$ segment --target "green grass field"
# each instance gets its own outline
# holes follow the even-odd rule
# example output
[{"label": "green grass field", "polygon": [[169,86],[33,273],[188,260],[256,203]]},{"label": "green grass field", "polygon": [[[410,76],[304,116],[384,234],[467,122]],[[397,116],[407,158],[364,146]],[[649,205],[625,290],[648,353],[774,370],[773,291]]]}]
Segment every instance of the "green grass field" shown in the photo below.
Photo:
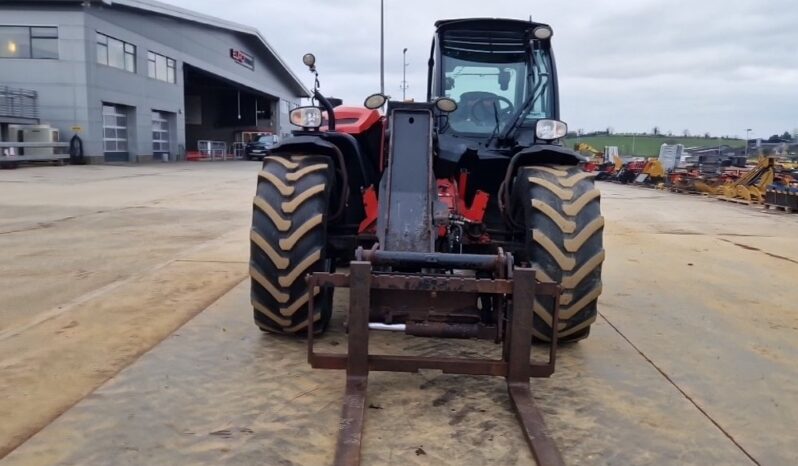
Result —
[{"label": "green grass field", "polygon": [[[621,155],[655,156],[659,154],[660,147],[663,143],[672,144],[682,144],[686,147],[718,145],[727,145],[733,147],[745,147],[745,141],[741,139],[732,139],[665,136],[641,135],[636,136],[628,135],[600,135],[580,137],[578,142],[588,144],[602,152],[605,146],[617,146]],[[577,142],[577,138],[568,138],[563,142],[571,149]]]}]

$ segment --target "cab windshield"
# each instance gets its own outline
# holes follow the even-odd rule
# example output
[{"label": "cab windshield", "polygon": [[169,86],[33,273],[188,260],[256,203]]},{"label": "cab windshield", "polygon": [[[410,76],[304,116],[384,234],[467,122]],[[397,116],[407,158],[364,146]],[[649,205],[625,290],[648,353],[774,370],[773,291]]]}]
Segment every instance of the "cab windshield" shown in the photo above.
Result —
[{"label": "cab windshield", "polygon": [[457,110],[449,115],[447,130],[459,133],[486,135],[502,132],[517,116],[525,121],[552,118],[553,92],[550,56],[547,49],[535,41],[531,45],[510,47],[493,42],[480,44],[456,40],[446,37],[442,45],[442,88],[445,96],[453,98],[458,104]]}]

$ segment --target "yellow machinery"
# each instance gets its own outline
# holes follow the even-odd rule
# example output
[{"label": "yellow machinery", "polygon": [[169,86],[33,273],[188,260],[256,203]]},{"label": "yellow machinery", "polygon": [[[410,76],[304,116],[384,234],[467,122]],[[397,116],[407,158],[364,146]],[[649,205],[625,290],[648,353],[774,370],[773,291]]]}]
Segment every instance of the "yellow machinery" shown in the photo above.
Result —
[{"label": "yellow machinery", "polygon": [[649,159],[645,164],[642,173],[648,175],[649,179],[652,179],[652,181],[660,180],[664,179],[666,175],[666,171],[661,163],[659,159]]},{"label": "yellow machinery", "polygon": [[589,154],[593,156],[593,163],[600,164],[604,162],[604,152],[598,150],[588,144],[583,143],[579,143],[574,145],[574,150],[581,153],[585,154]]},{"label": "yellow machinery", "polygon": [[776,167],[781,171],[791,171],[798,170],[798,161],[781,160],[776,162],[775,163]]},{"label": "yellow machinery", "polygon": [[714,190],[714,194],[733,199],[741,199],[750,202],[763,202],[767,186],[773,183],[775,176],[775,171],[774,158],[770,157],[761,157],[755,167],[737,180],[719,186]]},{"label": "yellow machinery", "polygon": [[711,194],[713,195],[718,194],[718,186],[716,186],[709,184],[705,181],[695,181],[693,184],[695,191],[702,193]]},{"label": "yellow machinery", "polygon": [[614,159],[613,161],[616,173],[620,171],[624,164],[624,163],[623,159],[618,155],[616,155],[612,158]]}]

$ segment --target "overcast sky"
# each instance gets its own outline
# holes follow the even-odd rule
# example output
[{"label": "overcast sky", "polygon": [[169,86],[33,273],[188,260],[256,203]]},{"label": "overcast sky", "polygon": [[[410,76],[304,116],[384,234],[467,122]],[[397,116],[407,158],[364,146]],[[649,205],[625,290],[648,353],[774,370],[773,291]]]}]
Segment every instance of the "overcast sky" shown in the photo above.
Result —
[{"label": "overcast sky", "polygon": [[[644,132],[656,126],[679,135],[687,128],[692,134],[745,135],[745,128],[753,128],[752,138],[798,129],[798,4],[791,0],[386,0],[386,94],[401,98],[402,48],[408,47],[408,97],[425,98],[426,67],[434,21],[445,18],[482,17],[531,18],[551,25],[560,81],[561,115],[571,129],[597,130],[611,127],[618,132]],[[347,104],[359,105],[367,94],[379,91],[379,0],[164,0],[186,8],[256,27],[309,87],[312,76],[301,66],[301,55],[311,50],[317,57],[323,93],[344,98]]]}]

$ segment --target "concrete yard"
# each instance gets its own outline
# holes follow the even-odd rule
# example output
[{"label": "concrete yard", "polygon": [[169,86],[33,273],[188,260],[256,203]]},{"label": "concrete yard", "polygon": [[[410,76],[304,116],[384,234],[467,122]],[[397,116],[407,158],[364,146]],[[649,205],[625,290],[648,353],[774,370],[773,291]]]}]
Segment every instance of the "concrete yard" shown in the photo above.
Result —
[{"label": "concrete yard", "polygon": [[[0,458],[0,465],[234,464],[301,465],[330,464],[343,391],[343,372],[309,369],[303,341],[262,334],[252,323],[246,276],[250,206],[258,164],[241,162],[127,167],[97,166],[24,169],[0,172],[0,281]],[[798,287],[798,217],[704,198],[602,183],[606,257],[599,317],[588,340],[561,348],[557,371],[551,379],[532,381],[533,394],[568,465],[798,464]],[[511,465],[532,463],[510,407],[502,380],[425,372],[418,374],[371,373],[363,463],[398,465]],[[376,352],[487,355],[497,352],[492,343],[431,340],[378,332],[370,344]],[[319,343],[320,348],[343,352],[346,335],[341,331],[346,294],[340,293],[331,330]]]},{"label": "concrete yard", "polygon": [[0,451],[1,457],[241,281],[247,275],[246,261],[230,249],[241,250],[241,241],[246,242],[252,186],[258,167],[255,163],[232,164],[39,167],[0,171],[0,282]]}]

